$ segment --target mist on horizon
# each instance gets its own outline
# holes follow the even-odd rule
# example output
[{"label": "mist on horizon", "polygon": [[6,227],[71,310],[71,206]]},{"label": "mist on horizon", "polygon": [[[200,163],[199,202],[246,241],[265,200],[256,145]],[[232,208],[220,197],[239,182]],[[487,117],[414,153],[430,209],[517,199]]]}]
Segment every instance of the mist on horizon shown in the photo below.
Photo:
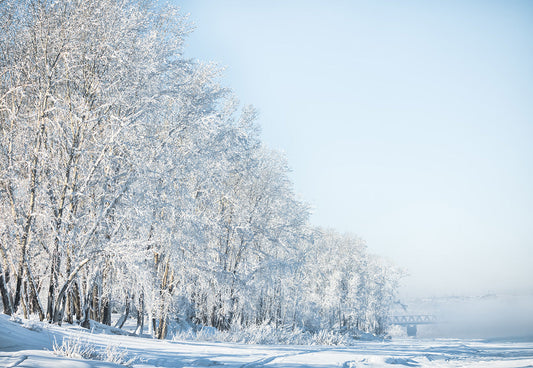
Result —
[{"label": "mist on horizon", "polygon": [[[533,341],[533,314],[531,313],[533,305],[533,293],[526,294],[492,294],[477,296],[446,296],[426,298],[415,298],[402,300],[403,306],[397,305],[392,310],[392,315],[430,315],[435,317],[436,323],[417,326],[417,338],[497,339],[512,339],[528,341]],[[406,337],[406,327],[393,326],[390,331],[394,337]]]}]

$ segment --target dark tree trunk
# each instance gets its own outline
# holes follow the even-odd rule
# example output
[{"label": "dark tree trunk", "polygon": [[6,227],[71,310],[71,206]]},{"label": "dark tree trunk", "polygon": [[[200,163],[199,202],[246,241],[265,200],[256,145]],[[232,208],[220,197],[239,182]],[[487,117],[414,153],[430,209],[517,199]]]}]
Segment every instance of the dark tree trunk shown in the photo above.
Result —
[{"label": "dark tree trunk", "polygon": [[109,326],[111,325],[111,303],[109,298],[107,297],[103,297],[101,302],[102,306],[101,311],[101,323],[102,323]]},{"label": "dark tree trunk", "polygon": [[4,314],[8,315],[12,315],[13,313],[13,308],[10,295],[7,286],[6,278],[4,277],[4,273],[1,268],[2,268],[0,264],[0,291],[2,299]]},{"label": "dark tree trunk", "polygon": [[125,306],[123,314],[121,316],[117,322],[116,321],[115,327],[120,328],[122,328],[128,317],[130,312],[130,299],[133,299],[128,295],[126,298],[125,302]]},{"label": "dark tree trunk", "polygon": [[144,322],[144,295],[142,292],[139,297],[139,306],[137,310],[137,326],[135,331],[135,335],[136,334],[140,336],[143,334]]},{"label": "dark tree trunk", "polygon": [[80,293],[80,289],[77,282],[74,282],[72,288],[70,295],[71,295],[74,312],[76,316],[77,321],[81,321],[82,317],[81,297]]},{"label": "dark tree trunk", "polygon": [[23,269],[22,264],[17,275],[17,279],[13,307],[13,312],[17,311],[19,306],[21,297],[22,281],[22,277]]},{"label": "dark tree trunk", "polygon": [[65,295],[57,297],[59,298],[54,309],[53,322],[54,323],[58,323],[56,324],[61,325],[64,317],[64,313],[66,305],[66,299]]},{"label": "dark tree trunk", "polygon": [[92,303],[91,309],[90,318],[96,321],[100,320],[99,311],[100,311],[99,304],[99,289],[97,284],[95,283],[92,289],[91,305]]},{"label": "dark tree trunk", "polygon": [[23,312],[25,320],[26,319],[28,319],[28,302],[27,287],[27,283],[25,280],[23,283],[23,287],[21,291],[21,304],[23,308]]},{"label": "dark tree trunk", "polygon": [[91,312],[92,298],[93,289],[92,287],[85,290],[87,291],[87,295],[85,301],[83,309],[83,320],[82,320],[80,325],[84,328],[90,329],[90,319],[92,311]]},{"label": "dark tree trunk", "polygon": [[69,291],[67,294],[66,301],[66,320],[69,324],[73,324],[74,321],[73,316],[74,307],[73,302],[73,297],[72,292]]},{"label": "dark tree trunk", "polygon": [[157,338],[160,339],[165,339],[167,334],[168,319],[166,316],[162,316],[159,320],[159,323],[157,331]]},{"label": "dark tree trunk", "polygon": [[29,299],[33,306],[32,308],[38,313],[40,321],[43,321],[45,317],[43,310],[38,297],[37,287],[36,286],[31,272],[29,266],[26,261],[24,265],[25,267],[26,279],[25,284],[30,289],[25,291],[28,293]]},{"label": "dark tree trunk", "polygon": [[54,322],[55,316],[54,310],[55,302],[55,289],[57,285],[58,280],[59,264],[59,253],[56,244],[56,248],[53,253],[52,258],[51,264],[48,296],[47,311],[47,318],[50,323]]}]

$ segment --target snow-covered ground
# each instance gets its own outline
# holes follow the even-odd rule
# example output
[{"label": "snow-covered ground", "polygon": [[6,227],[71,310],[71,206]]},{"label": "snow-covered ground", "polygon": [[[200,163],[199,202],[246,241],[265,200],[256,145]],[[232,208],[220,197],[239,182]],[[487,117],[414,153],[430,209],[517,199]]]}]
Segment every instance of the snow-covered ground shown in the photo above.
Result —
[{"label": "snow-covered ground", "polygon": [[[533,367],[533,341],[453,339],[395,339],[383,341],[364,342],[352,347],[320,346],[274,346],[216,343],[159,341],[154,339],[117,335],[109,329],[90,332],[75,326],[60,327],[32,321],[11,321],[8,316],[0,315],[0,367],[71,367],[75,368],[116,367],[121,365],[106,360],[128,364],[133,367],[248,367],[284,367],[291,368],[314,367],[503,367]],[[94,359],[75,359],[59,356],[54,351],[54,345],[63,347],[64,352],[70,349],[71,357],[84,350]]]}]

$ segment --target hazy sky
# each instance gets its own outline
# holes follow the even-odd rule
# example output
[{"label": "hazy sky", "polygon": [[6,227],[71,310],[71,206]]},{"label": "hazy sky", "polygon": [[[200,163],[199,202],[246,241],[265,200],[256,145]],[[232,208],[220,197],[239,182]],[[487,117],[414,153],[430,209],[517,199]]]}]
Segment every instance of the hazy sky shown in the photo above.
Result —
[{"label": "hazy sky", "polygon": [[175,0],[198,27],[188,40],[187,55],[202,60],[213,60],[227,67],[223,83],[234,89],[242,102],[259,108],[264,142],[285,152],[293,170],[292,177],[297,192],[314,207],[313,223],[360,235],[371,251],[387,257],[407,270],[411,276],[405,279],[403,292],[409,295],[533,291],[533,1],[407,1]]}]

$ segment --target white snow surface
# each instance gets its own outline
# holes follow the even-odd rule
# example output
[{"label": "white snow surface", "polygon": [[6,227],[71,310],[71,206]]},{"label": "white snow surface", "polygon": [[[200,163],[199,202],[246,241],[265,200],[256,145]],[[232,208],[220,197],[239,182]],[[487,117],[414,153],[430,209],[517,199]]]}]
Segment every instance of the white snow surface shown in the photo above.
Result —
[{"label": "white snow surface", "polygon": [[5,315],[0,315],[0,367],[48,367],[52,368],[70,367],[74,368],[119,367],[124,365],[93,359],[74,359],[54,354],[53,344],[61,345],[63,341],[80,342],[100,353],[112,346],[112,351],[120,352],[125,359],[122,363],[128,363],[132,367],[232,367],[250,368],[271,367],[302,368],[309,367],[340,367],[344,368],[375,367],[523,367],[533,367],[533,341],[526,339],[521,340],[427,339],[396,339],[380,341],[362,341],[359,345],[349,347],[329,346],[312,346],[252,345],[209,342],[165,341],[116,334],[116,329],[95,329],[91,331],[70,325],[61,327],[35,321],[21,320],[14,321]]}]

